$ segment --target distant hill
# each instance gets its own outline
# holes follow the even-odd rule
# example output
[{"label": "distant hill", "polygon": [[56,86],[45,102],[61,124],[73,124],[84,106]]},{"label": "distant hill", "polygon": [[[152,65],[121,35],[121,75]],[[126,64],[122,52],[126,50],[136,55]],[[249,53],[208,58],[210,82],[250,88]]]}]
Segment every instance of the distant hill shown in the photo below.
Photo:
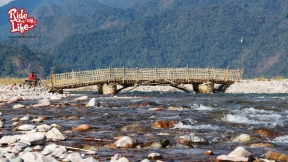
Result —
[{"label": "distant hill", "polygon": [[28,75],[31,71],[35,71],[38,77],[45,77],[49,75],[51,68],[53,65],[53,61],[51,57],[46,53],[43,53],[30,50],[27,46],[23,45],[20,47],[13,47],[0,44],[0,77],[28,77]]},{"label": "distant hill", "polygon": [[[24,44],[31,49],[44,52],[52,56],[55,62],[53,64],[59,72],[74,69],[88,69],[114,67],[189,67],[244,68],[244,77],[249,78],[261,76],[270,77],[281,75],[287,78],[287,39],[288,1],[262,0],[255,1],[247,0],[236,1],[232,0],[134,0],[65,0],[61,1],[53,0],[16,0],[0,8],[0,13],[4,15],[11,6],[24,7],[31,17],[35,17],[38,21],[36,28],[24,34],[36,36],[36,39],[10,39],[9,27],[7,16],[0,17],[0,39],[3,44],[19,47]],[[243,36],[244,42],[239,42]]]},{"label": "distant hill", "polygon": [[[66,71],[73,68],[86,69],[114,67],[184,67],[188,66],[193,67],[244,68],[245,72],[244,77],[249,77],[264,76],[271,77],[277,75],[288,76],[284,69],[287,69],[287,64],[278,64],[288,59],[286,53],[288,45],[285,37],[288,33],[286,28],[287,24],[286,17],[267,17],[254,15],[249,13],[243,8],[233,5],[221,5],[198,9],[188,10],[190,9],[171,11],[143,18],[121,27],[116,27],[98,31],[79,34],[67,37],[58,45],[51,52],[60,63]],[[239,42],[243,36],[244,42]]]}]

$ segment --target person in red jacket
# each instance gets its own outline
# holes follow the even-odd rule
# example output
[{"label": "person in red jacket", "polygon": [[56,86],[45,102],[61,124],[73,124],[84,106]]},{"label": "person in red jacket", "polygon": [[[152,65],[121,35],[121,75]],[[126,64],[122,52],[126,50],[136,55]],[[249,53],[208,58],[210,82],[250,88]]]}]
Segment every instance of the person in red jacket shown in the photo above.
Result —
[{"label": "person in red jacket", "polygon": [[31,72],[28,77],[28,80],[33,82],[33,85],[35,88],[36,84],[36,80],[37,76],[33,74],[35,73],[33,72]]}]

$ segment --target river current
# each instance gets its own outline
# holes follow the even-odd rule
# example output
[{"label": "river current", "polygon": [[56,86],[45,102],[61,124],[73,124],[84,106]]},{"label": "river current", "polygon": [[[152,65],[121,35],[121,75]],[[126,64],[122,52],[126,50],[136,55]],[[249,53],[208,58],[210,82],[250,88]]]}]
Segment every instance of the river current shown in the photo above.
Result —
[{"label": "river current", "polygon": [[[223,154],[227,154],[234,150],[237,146],[244,146],[254,157],[263,157],[263,154],[269,150],[275,151],[281,153],[288,154],[288,94],[238,94],[216,93],[211,94],[177,93],[141,93],[134,92],[129,94],[109,95],[101,95],[92,93],[80,94],[74,94],[61,100],[53,101],[51,108],[34,108],[22,110],[7,110],[6,114],[11,114],[11,116],[6,116],[7,119],[17,116],[21,117],[26,114],[37,116],[46,116],[48,120],[43,121],[46,124],[56,123],[61,126],[60,130],[66,138],[65,142],[60,140],[59,144],[73,147],[94,150],[98,153],[94,156],[100,161],[110,161],[110,158],[116,154],[127,157],[130,161],[140,161],[147,158],[148,154],[153,152],[160,153],[163,157],[162,161],[168,162],[201,161],[214,161],[217,156]],[[137,147],[133,148],[110,148],[106,146],[116,141],[114,138],[121,136],[129,136],[136,140]],[[191,134],[204,138],[209,143],[187,145],[176,142],[177,137]],[[89,99],[95,98],[100,105],[92,107],[87,107],[83,106],[89,101],[73,101],[73,99],[83,95],[88,95]],[[172,128],[153,128],[154,123],[158,121],[162,121],[175,122]],[[91,130],[83,132],[72,132],[72,128],[80,124],[87,124],[91,125]],[[232,140],[241,134],[248,134],[251,138],[251,142],[236,142]],[[269,138],[256,133],[259,129],[274,133],[275,137]],[[150,147],[150,143],[166,141],[165,147],[161,148]],[[271,144],[271,147],[249,147],[254,143],[266,143]],[[203,154],[206,150],[210,150],[215,154],[208,156]],[[70,120],[68,117],[73,115],[80,118],[76,120]],[[56,109],[52,107],[58,104],[63,105]]]}]

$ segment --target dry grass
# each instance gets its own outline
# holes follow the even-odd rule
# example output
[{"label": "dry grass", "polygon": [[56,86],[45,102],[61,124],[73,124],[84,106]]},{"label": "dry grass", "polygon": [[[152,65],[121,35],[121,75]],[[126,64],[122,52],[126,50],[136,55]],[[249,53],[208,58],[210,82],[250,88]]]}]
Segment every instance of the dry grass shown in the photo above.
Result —
[{"label": "dry grass", "polygon": [[[5,86],[9,85],[13,85],[15,82],[17,85],[21,84],[26,80],[28,79],[26,78],[10,78],[6,77],[8,78],[0,78],[0,85],[3,85],[1,86],[5,85]],[[48,84],[50,84],[50,80],[44,80],[40,79],[43,81],[47,83]]]},{"label": "dry grass", "polygon": [[279,81],[284,81],[286,79],[284,77],[280,76],[275,76],[277,77],[273,77],[272,80]]},{"label": "dry grass", "polygon": [[8,78],[0,78],[0,85],[13,85],[14,83],[19,84],[20,84],[27,78],[10,78],[6,77]]},{"label": "dry grass", "polygon": [[257,78],[256,78],[253,80],[260,81],[265,81],[266,79],[266,77],[262,76]]}]

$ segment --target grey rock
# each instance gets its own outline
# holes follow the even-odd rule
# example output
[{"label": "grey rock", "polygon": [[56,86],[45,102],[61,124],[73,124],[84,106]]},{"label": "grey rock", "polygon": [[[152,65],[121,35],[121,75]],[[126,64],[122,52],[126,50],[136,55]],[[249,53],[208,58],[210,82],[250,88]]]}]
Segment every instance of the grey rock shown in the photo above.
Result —
[{"label": "grey rock", "polygon": [[46,139],[47,139],[45,135],[46,134],[40,133],[29,133],[29,134],[22,136],[20,140],[22,142],[30,142],[32,146],[33,145],[41,145],[46,143]]}]

